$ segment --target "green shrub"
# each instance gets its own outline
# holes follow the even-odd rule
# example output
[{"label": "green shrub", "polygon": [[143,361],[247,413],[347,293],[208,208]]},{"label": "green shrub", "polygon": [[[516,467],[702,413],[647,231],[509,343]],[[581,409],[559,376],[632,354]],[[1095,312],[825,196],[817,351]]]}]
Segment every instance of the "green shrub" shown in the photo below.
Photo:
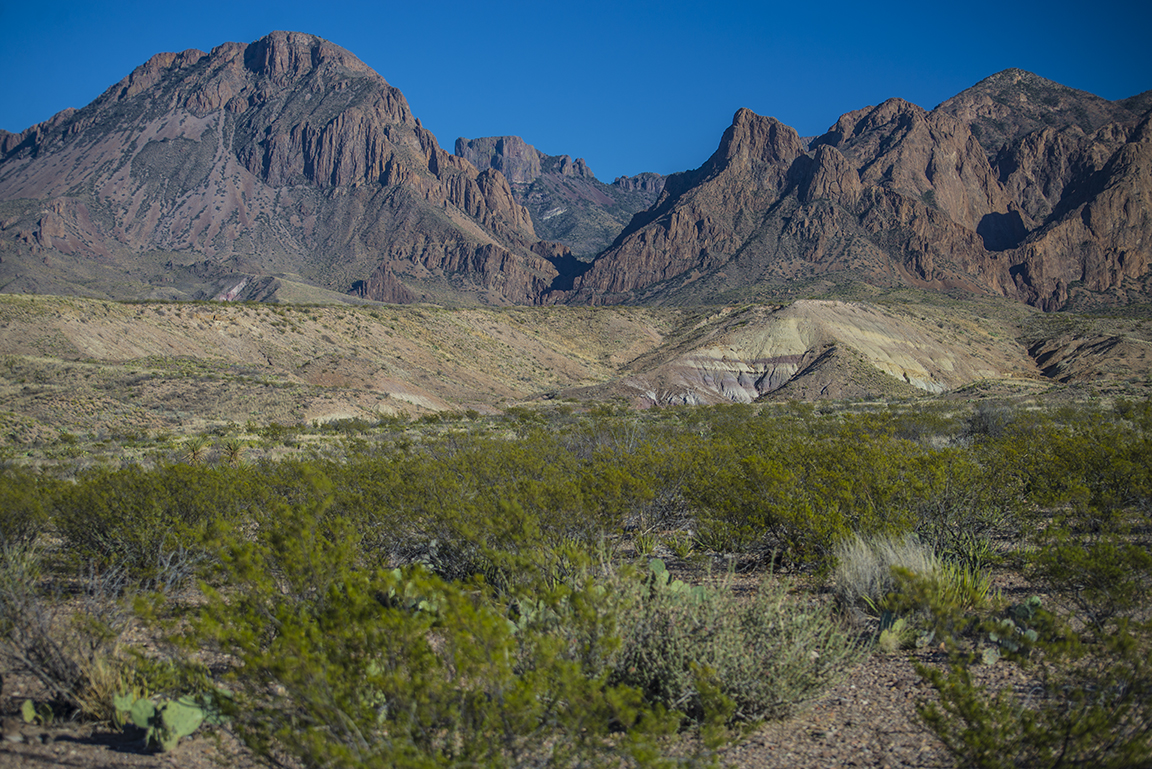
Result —
[{"label": "green shrub", "polygon": [[[317,500],[277,514],[278,527],[261,527],[255,541],[234,532],[221,534],[221,589],[207,589],[207,602],[198,610],[191,641],[222,652],[237,662],[227,676],[234,699],[222,704],[237,734],[261,757],[288,755],[308,765],[360,767],[662,765],[657,741],[674,729],[679,717],[645,705],[636,689],[608,681],[605,658],[612,653],[611,635],[600,627],[608,615],[595,607],[603,592],[589,593],[585,587],[539,591],[545,609],[561,617],[565,626],[585,629],[565,637],[514,622],[482,583],[449,583],[418,568],[401,573],[360,567],[355,556],[358,535],[346,519],[326,517],[331,486],[317,478]],[[423,604],[385,599],[389,594],[435,596]]]},{"label": "green shrub", "polygon": [[125,567],[133,578],[156,587],[178,583],[191,576],[196,563],[204,557],[201,542],[206,531],[219,519],[238,519],[259,504],[263,487],[253,483],[245,468],[204,467],[175,464],[148,470],[135,465],[116,470],[100,468],[81,473],[73,484],[61,487],[52,503],[54,525],[65,541],[66,551],[75,566],[92,562],[101,568]]},{"label": "green shrub", "polygon": [[976,568],[987,565],[999,557],[994,539],[1019,527],[1019,520],[1024,504],[1024,494],[1011,457],[1004,457],[998,446],[980,443],[966,448],[951,448],[928,452],[921,457],[917,470],[918,492],[914,503],[915,519],[914,529],[920,538],[944,558]]},{"label": "green shrub", "polygon": [[922,449],[915,443],[868,432],[855,422],[831,428],[817,423],[818,432],[782,422],[750,423],[738,439],[713,440],[697,462],[698,472],[688,485],[689,496],[703,511],[701,526],[715,522],[742,534],[736,539],[757,542],[763,552],[778,552],[784,559],[801,564],[824,564],[831,558],[837,542],[855,533],[900,535],[912,530],[914,502],[918,495],[917,459]]},{"label": "green shrub", "polygon": [[612,679],[643,691],[646,701],[685,713],[688,718],[702,723],[709,717],[709,694],[717,695],[729,704],[728,722],[753,722],[786,717],[846,673],[860,656],[860,649],[851,637],[841,630],[829,609],[794,601],[779,582],[765,581],[752,599],[736,596],[728,585],[691,588],[669,578],[661,562],[652,561],[652,574],[630,589],[627,579],[608,588],[612,595],[620,597],[619,618],[622,647]]},{"label": "green shrub", "polygon": [[0,471],[0,543],[19,545],[32,542],[48,526],[48,517],[44,504],[44,499],[51,496],[53,488],[59,485],[58,481],[22,468],[11,467]]},{"label": "green shrub", "polygon": [[920,716],[962,765],[974,767],[1132,767],[1152,765],[1152,668],[1147,651],[1148,638],[1131,634],[1126,628],[1089,644],[1072,627],[1056,619],[1043,628],[1034,642],[1021,638],[1020,648],[1006,657],[1023,667],[1030,680],[1025,693],[1006,688],[993,691],[974,682],[971,669],[978,661],[975,655],[954,650],[945,669],[920,665],[917,671],[937,690],[938,702],[920,703]]},{"label": "green shrub", "polygon": [[[1004,616],[989,616],[981,623],[959,621],[956,607],[936,606],[938,624],[976,631],[947,637],[950,661],[944,668],[921,666],[918,672],[937,690],[939,701],[920,703],[921,718],[963,765],[978,767],[1128,767],[1152,765],[1152,623],[1148,622],[1150,561],[1146,550],[1119,533],[1085,539],[1053,523],[1043,532],[1032,574],[1054,592],[1054,605],[1067,608],[1053,613],[1044,609],[1038,598],[1010,608]],[[981,662],[1018,665],[1028,681],[1026,688],[990,690],[975,683],[970,669]]]},{"label": "green shrub", "polygon": [[1029,572],[1031,577],[1045,584],[1073,608],[1079,621],[1086,623],[1097,633],[1106,633],[1140,613],[1149,603],[1149,595],[1152,590],[1152,557],[1140,527],[1133,532],[1126,525],[1109,531],[1089,534],[1069,530],[1055,522],[1035,534],[1036,546],[1030,555]]}]

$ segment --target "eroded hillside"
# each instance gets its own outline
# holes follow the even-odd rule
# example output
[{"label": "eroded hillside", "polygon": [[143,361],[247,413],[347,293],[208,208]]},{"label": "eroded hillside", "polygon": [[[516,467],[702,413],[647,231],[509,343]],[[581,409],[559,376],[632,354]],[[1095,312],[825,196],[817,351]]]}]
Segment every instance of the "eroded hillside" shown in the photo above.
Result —
[{"label": "eroded hillside", "polygon": [[201,430],[218,423],[295,423],[473,409],[486,413],[522,403],[552,401],[616,401],[635,407],[736,402],[783,398],[816,399],[923,397],[951,393],[977,383],[1005,392],[1040,393],[1088,384],[1100,392],[1139,394],[1152,385],[1152,328],[1140,317],[1050,316],[1011,302],[964,303],[888,294],[869,301],[803,300],[787,305],[687,309],[546,307],[445,309],[432,306],[333,306],[202,303],[127,303],[39,296],[0,296],[0,384],[4,442],[11,444],[39,441],[63,431],[96,435],[145,430]]}]

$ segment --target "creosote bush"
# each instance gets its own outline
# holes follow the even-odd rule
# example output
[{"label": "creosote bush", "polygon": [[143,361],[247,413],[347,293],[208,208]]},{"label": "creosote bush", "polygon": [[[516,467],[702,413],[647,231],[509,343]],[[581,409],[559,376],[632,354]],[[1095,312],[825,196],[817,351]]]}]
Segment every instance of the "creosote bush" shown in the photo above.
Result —
[{"label": "creosote bush", "polygon": [[[190,621],[189,649],[230,655],[233,727],[260,755],[310,765],[660,765],[677,728],[714,734],[754,719],[787,715],[850,665],[858,652],[826,613],[765,583],[757,596],[737,598],[723,587],[691,587],[623,562],[637,531],[703,560],[737,553],[767,556],[788,570],[834,568],[842,604],[886,610],[910,632],[954,644],[956,669],[940,671],[941,715],[934,725],[963,760],[982,765],[963,751],[1018,737],[1005,751],[1017,765],[1050,760],[1040,734],[1064,734],[1068,746],[1111,745],[1111,753],[1069,751],[1106,766],[1142,760],[1147,657],[1148,530],[1151,409],[1128,403],[1115,411],[1087,408],[966,416],[950,403],[922,418],[915,408],[742,406],[655,410],[641,415],[623,409],[516,411],[504,417],[267,429],[304,447],[290,460],[250,457],[244,462],[84,470],[68,475],[16,470],[0,474],[0,498],[19,514],[0,520],[0,532],[9,543],[61,543],[45,563],[73,586],[87,573],[124,575],[122,587],[159,588],[177,603],[188,573],[204,569],[206,603],[176,612]],[[1016,544],[1003,563],[1021,562],[1053,593],[1051,633],[1003,651],[999,664],[1026,664],[1038,683],[1031,701],[978,691],[964,678],[1004,619],[982,569]],[[57,643],[74,629],[5,607],[0,623]],[[114,664],[80,671],[104,692],[144,684]],[[27,594],[53,607],[50,593],[10,591],[16,608]],[[164,695],[176,699],[191,693],[183,678]],[[890,647],[906,644],[892,622]],[[707,750],[681,763],[711,761]]]},{"label": "creosote bush", "polygon": [[[207,603],[198,611],[189,640],[196,646],[209,645],[237,660],[227,679],[234,698],[223,705],[237,733],[259,756],[291,755],[309,765],[361,767],[488,766],[578,766],[590,761],[660,766],[658,741],[676,730],[677,715],[646,704],[635,688],[609,681],[603,658],[613,652],[611,637],[596,626],[605,619],[581,587],[547,592],[539,599],[569,627],[569,640],[514,623],[482,582],[451,583],[418,568],[400,573],[359,567],[355,561],[356,533],[345,523],[324,520],[331,499],[326,481],[317,480],[318,499],[298,509],[284,510],[280,525],[251,541],[234,533],[220,539],[222,588],[207,588]],[[427,596],[419,602],[390,600],[397,595]],[[570,644],[572,637],[585,639],[587,644]]]},{"label": "creosote bush", "polygon": [[[920,703],[920,717],[965,767],[1152,767],[1152,623],[1149,619],[1149,591],[1152,560],[1132,532],[1121,526],[1095,536],[1074,535],[1057,521],[1048,521],[1038,533],[1031,576],[1050,590],[1054,609],[1046,609],[1038,597],[993,616],[963,616],[955,605],[943,601],[933,604],[936,624],[953,632],[941,636],[948,642],[949,658],[944,668],[922,665],[917,670],[938,691],[938,701]],[[989,690],[975,682],[972,667],[988,663],[1018,665],[1029,681],[1023,689]],[[907,594],[932,590],[912,578],[904,585]],[[1124,517],[1116,512],[1108,518],[1117,522]]]},{"label": "creosote bush", "polygon": [[[316,477],[316,498],[297,507],[275,507],[254,538],[223,530],[216,544],[221,567],[186,639],[196,648],[210,647],[236,661],[226,683],[234,696],[224,706],[237,733],[260,755],[289,754],[311,766],[581,766],[588,762],[646,766],[670,765],[661,744],[686,723],[709,730],[786,715],[844,672],[861,652],[826,610],[794,601],[779,587],[766,583],[755,600],[742,600],[725,587],[689,587],[670,579],[660,563],[638,573],[571,552],[572,569],[564,580],[550,579],[516,551],[504,566],[518,574],[498,591],[481,580],[447,581],[418,566],[388,571],[357,559],[359,534],[348,520],[328,515],[333,499],[329,482]],[[707,751],[688,763],[709,763]]]},{"label": "creosote bush", "polygon": [[51,495],[51,490],[58,482],[53,479],[22,468],[12,467],[0,470],[0,536],[0,544],[20,545],[32,542],[47,528],[49,518],[44,503],[45,497]]},{"label": "creosote bush", "polygon": [[236,520],[261,503],[265,487],[253,482],[246,468],[210,467],[173,464],[150,470],[134,465],[114,470],[98,468],[80,473],[74,483],[60,485],[51,500],[54,526],[67,544],[66,554],[78,563],[95,563],[100,569],[123,568],[136,580],[163,583],[173,570],[189,577],[188,562],[201,558],[200,545],[206,532],[219,520]]},{"label": "creosote bush", "polygon": [[828,607],[807,604],[788,595],[784,586],[770,578],[762,583],[753,598],[738,597],[727,585],[690,587],[669,581],[661,563],[654,560],[655,570],[642,582],[627,579],[610,584],[609,591],[618,596],[631,596],[618,609],[622,646],[613,679],[638,688],[646,700],[683,713],[689,719],[704,723],[709,717],[710,696],[719,695],[726,704],[729,724],[786,718],[846,673],[861,656],[861,648],[838,624]]}]

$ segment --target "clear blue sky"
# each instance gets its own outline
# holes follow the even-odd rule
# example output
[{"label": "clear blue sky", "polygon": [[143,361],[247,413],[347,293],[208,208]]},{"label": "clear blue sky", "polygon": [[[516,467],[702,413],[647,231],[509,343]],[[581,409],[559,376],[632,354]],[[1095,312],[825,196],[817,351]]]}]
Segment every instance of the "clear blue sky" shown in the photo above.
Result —
[{"label": "clear blue sky", "polygon": [[929,108],[991,74],[1012,66],[1114,100],[1152,89],[1152,4],[1145,0],[947,3],[919,2],[693,2],[616,0],[566,3],[417,0],[366,2],[204,0],[194,3],[119,1],[28,3],[0,0],[0,127],[16,133],[66,107],[82,107],[156,52],[211,48],[225,41],[250,42],[277,28],[314,33],[348,49],[403,91],[416,114],[450,152],[457,136],[519,135],[546,153],[583,157],[601,180],[648,170],[665,173],[697,167],[710,155],[738,107],[774,116],[806,135],[821,134],[841,114],[895,95]]}]

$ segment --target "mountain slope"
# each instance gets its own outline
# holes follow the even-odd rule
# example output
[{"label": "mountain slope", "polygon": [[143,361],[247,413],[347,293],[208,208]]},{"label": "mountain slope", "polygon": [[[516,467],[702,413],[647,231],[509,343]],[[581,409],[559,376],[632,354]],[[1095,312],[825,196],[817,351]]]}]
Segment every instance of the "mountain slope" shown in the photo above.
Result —
[{"label": "mountain slope", "polygon": [[0,134],[0,291],[130,298],[519,304],[700,303],[785,300],[841,292],[849,285],[908,286],[969,296],[998,295],[1050,310],[1147,301],[1152,297],[1152,91],[1113,103],[1015,69],[996,74],[929,111],[897,98],[846,113],[823,135],[807,142],[776,119],[739,109],[710,159],[695,171],[598,182],[582,160],[545,155],[515,136],[457,140],[457,155],[446,153],[413,115],[401,93],[347,51],[311,35],[277,32],[251,44],[157,55],[82,110],[68,110],[19,134]]},{"label": "mountain slope", "polygon": [[945,396],[972,386],[997,394],[1060,397],[1069,390],[1134,398],[1152,390],[1152,339],[1146,313],[1100,317],[1046,313],[1006,300],[953,300],[907,290],[874,296],[872,301],[814,301],[706,309],[606,307],[457,308],[116,302],[78,298],[0,295],[0,448],[62,441],[60,430],[96,436],[133,436],[145,430],[203,430],[209,425],[291,423],[470,408],[488,412],[527,402],[623,401],[637,407],[691,403],[718,404],[769,399],[823,399]]},{"label": "mountain slope", "polygon": [[[1150,116],[1135,122],[1127,109],[1086,94],[1085,114],[1125,119],[1100,126],[1089,136],[1076,124],[1010,135],[1013,143],[1000,151],[993,166],[971,123],[942,108],[929,112],[897,98],[843,115],[827,133],[804,146],[794,131],[773,119],[740,109],[712,157],[698,170],[669,176],[662,196],[652,208],[637,215],[615,243],[564,293],[554,292],[549,299],[573,303],[687,303],[762,299],[819,294],[847,281],[1007,296],[1047,310],[1149,300],[1152,295],[1152,217],[1152,146],[1148,142]],[[1052,122],[1065,113],[1080,114],[1072,98],[1080,93],[1059,86]],[[1031,118],[1024,114],[1019,131],[1025,131]]]},{"label": "mountain slope", "polygon": [[94,294],[132,294],[141,283],[173,286],[159,294],[178,298],[269,276],[295,278],[341,293],[355,290],[369,299],[400,300],[461,296],[499,303],[530,303],[557,275],[548,259],[531,249],[537,241],[528,213],[516,203],[504,177],[445,152],[412,114],[402,94],[346,50],[308,34],[276,32],[249,45],[227,43],[212,50],[157,55],[85,108],[62,114],[0,143],[0,244],[5,291],[55,291],[67,279],[52,270],[56,258],[64,269],[88,269]]},{"label": "mountain slope", "polygon": [[514,198],[530,212],[536,233],[542,238],[559,243],[570,249],[577,258],[589,259],[611,244],[636,213],[646,209],[657,199],[664,185],[664,176],[648,172],[631,177],[619,177],[610,185],[599,182],[581,157],[574,161],[568,155],[548,156],[516,136],[474,138],[457,138],[454,154],[467,159],[479,168],[492,168],[502,171],[510,182]]},{"label": "mountain slope", "polygon": [[1111,102],[1093,94],[1068,87],[1023,70],[1012,68],[995,74],[941,103],[934,111],[948,114],[970,125],[973,133],[993,161],[1005,149],[1027,134],[1049,128],[1059,130],[1076,126],[1084,135],[1091,134],[1109,123],[1136,123],[1152,106],[1152,95],[1147,92],[1121,101]]}]

